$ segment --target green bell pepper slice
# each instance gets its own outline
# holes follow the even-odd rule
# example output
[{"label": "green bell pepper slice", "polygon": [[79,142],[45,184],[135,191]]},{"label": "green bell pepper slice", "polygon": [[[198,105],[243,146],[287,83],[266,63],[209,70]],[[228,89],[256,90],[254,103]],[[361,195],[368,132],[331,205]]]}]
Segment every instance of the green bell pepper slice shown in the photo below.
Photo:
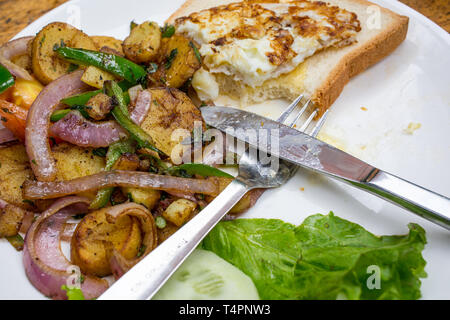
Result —
[{"label": "green bell pepper slice", "polygon": [[[96,91],[91,91],[76,95],[75,95],[62,99],[61,102],[62,103],[72,107],[72,106],[77,105],[86,105],[89,100],[94,96],[102,92],[104,90],[94,90]],[[121,80],[118,84],[120,88],[124,91],[124,97],[126,106],[130,103],[130,98],[127,90],[133,86],[134,85],[125,80]]]},{"label": "green bell pepper slice", "polygon": [[113,74],[122,78],[133,84],[136,84],[142,80],[147,74],[146,70],[140,66],[122,57],[113,54],[109,54],[101,52],[83,49],[79,49],[66,47],[60,47],[55,49],[59,56],[70,62],[85,65],[91,65]]},{"label": "green bell pepper slice", "polygon": [[203,164],[192,163],[183,164],[178,166],[174,166],[167,169],[167,173],[172,174],[176,174],[181,171],[185,172],[189,175],[199,175],[203,177],[222,177],[229,178],[233,179],[233,176],[223,171],[211,166]]},{"label": "green bell pepper slice", "polygon": [[15,84],[15,82],[14,78],[8,70],[7,68],[0,64],[0,94],[2,93]]},{"label": "green bell pepper slice", "polygon": [[111,113],[119,124],[126,130],[137,143],[140,148],[146,148],[156,152],[161,155],[165,155],[161,150],[157,149],[154,145],[153,139],[139,126],[132,121],[128,114],[128,110],[123,97],[123,93],[121,89],[116,82],[112,81],[106,81],[104,85],[104,90],[107,95],[114,98],[117,104],[113,109]]},{"label": "green bell pepper slice", "polygon": [[[110,146],[106,155],[106,162],[105,171],[110,171],[115,163],[120,157],[123,153],[134,153],[135,149],[134,142],[130,139],[122,141],[118,141]],[[91,203],[90,208],[95,210],[100,209],[107,205],[113,193],[114,189],[112,186],[108,188],[104,188],[98,191],[95,199]]]}]

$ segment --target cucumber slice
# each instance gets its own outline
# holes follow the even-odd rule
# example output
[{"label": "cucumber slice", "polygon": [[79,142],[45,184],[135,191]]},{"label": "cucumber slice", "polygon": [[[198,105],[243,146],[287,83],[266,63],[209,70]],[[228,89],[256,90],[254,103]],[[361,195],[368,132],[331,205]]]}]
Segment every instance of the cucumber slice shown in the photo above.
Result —
[{"label": "cucumber slice", "polygon": [[259,300],[257,289],[251,279],[236,267],[221,258],[211,251],[196,249],[172,276],[153,298],[155,300]]}]

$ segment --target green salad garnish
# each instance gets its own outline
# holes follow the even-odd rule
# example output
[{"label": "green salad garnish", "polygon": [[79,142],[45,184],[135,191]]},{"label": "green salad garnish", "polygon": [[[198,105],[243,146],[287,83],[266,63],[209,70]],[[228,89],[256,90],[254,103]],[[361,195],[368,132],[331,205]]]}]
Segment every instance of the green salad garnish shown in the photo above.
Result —
[{"label": "green salad garnish", "polygon": [[[212,251],[244,272],[253,280],[262,299],[416,299],[420,298],[420,278],[427,277],[424,268],[426,263],[422,256],[422,251],[426,243],[425,230],[416,224],[408,224],[409,234],[401,236],[375,236],[359,225],[337,217],[332,213],[326,216],[318,214],[309,217],[299,226],[272,219],[241,219],[219,223],[203,241],[203,248]],[[378,269],[379,284],[373,282]]]}]

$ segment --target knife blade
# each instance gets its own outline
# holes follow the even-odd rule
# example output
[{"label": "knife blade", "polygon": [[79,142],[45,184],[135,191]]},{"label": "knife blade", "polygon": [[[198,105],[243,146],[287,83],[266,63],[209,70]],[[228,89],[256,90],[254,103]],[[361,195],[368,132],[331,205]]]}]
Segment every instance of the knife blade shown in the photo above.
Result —
[{"label": "knife blade", "polygon": [[[258,149],[277,157],[307,168],[326,174],[330,174],[340,178],[356,182],[362,182],[366,181],[376,173],[378,169],[330,145],[299,131],[267,118],[245,111],[228,107],[201,107],[202,115],[206,123],[238,139],[246,142]],[[257,137],[268,137],[263,141],[254,139],[255,133],[255,129]],[[261,130],[267,130],[268,134],[261,134]],[[274,135],[277,135],[278,141],[273,140]]]},{"label": "knife blade", "polygon": [[[242,110],[229,107],[208,106],[200,108],[203,118],[208,125],[216,128],[238,139],[247,143],[251,146],[278,158],[282,159],[303,167],[338,179],[371,193],[410,211],[449,230],[450,230],[450,199],[446,197],[381,170],[347,153],[297,130],[267,118]],[[266,138],[262,142],[260,138],[269,136],[277,139]],[[255,140],[255,130],[258,138]]]}]

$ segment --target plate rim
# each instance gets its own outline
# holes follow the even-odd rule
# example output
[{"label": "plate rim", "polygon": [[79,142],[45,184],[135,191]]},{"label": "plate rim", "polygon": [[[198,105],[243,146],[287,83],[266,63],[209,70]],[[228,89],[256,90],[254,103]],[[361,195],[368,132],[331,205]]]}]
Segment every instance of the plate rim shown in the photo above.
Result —
[{"label": "plate rim", "polygon": [[[406,5],[396,0],[395,1],[389,0],[375,0],[374,3],[385,7],[391,10],[403,12],[401,14],[407,15],[417,23],[422,23],[429,32],[433,32],[438,38],[443,40],[445,45],[450,46],[450,35],[442,28],[434,22],[419,12],[418,12]],[[19,37],[32,34],[31,30],[36,30],[42,27],[46,20],[51,20],[51,17],[55,15],[62,15],[64,11],[71,5],[74,5],[87,2],[84,0],[70,0],[51,10],[34,21],[14,36],[12,39],[15,39]],[[87,3],[84,5],[88,6],[91,4]]]}]

